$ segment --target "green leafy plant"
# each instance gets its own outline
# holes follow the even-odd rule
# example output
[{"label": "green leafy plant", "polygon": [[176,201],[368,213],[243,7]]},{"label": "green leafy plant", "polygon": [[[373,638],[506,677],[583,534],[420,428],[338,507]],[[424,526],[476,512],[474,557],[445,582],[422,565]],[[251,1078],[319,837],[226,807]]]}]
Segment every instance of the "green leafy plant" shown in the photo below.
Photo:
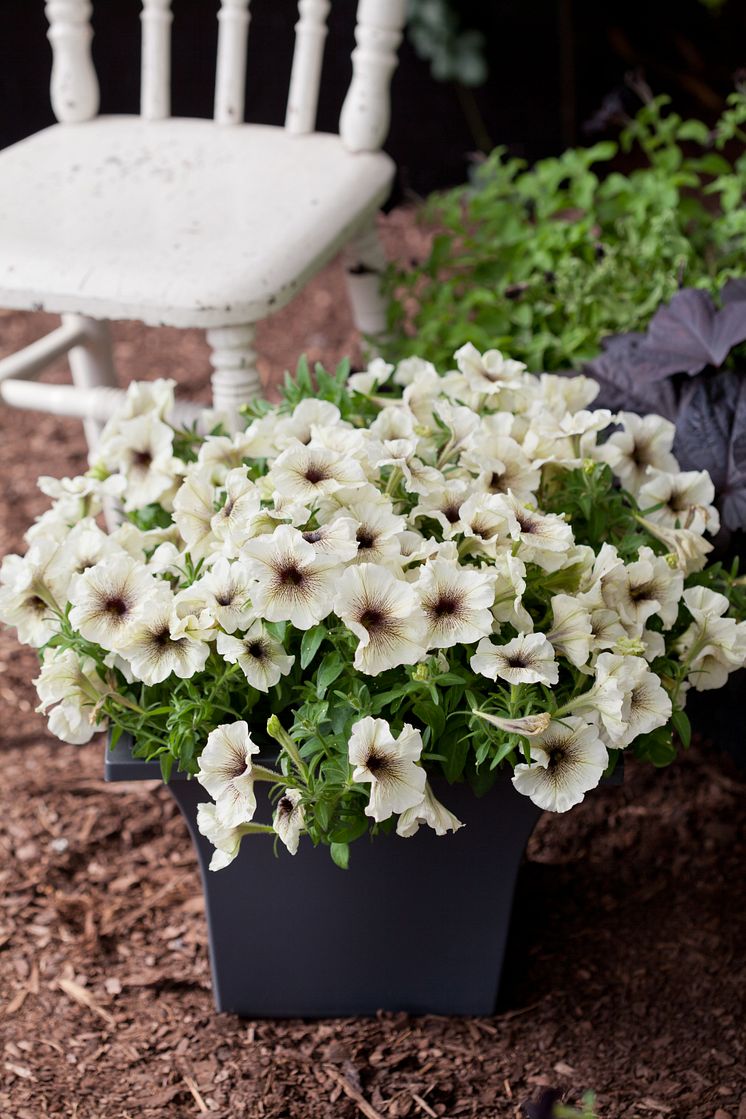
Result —
[{"label": "green leafy plant", "polygon": [[[389,301],[389,357],[412,352],[444,366],[466,338],[482,350],[498,346],[535,369],[555,370],[575,368],[598,353],[602,337],[644,327],[660,304],[670,298],[682,282],[716,292],[729,277],[743,274],[746,266],[746,155],[741,147],[746,139],[746,93],[734,92],[714,130],[697,120],[685,120],[670,110],[667,96],[649,100],[624,130],[619,143],[603,142],[536,163],[532,168],[498,148],[476,168],[471,183],[428,200],[421,217],[436,228],[428,258],[414,269],[393,266],[385,280]],[[627,173],[612,169],[611,162],[620,150],[645,165]]]}]

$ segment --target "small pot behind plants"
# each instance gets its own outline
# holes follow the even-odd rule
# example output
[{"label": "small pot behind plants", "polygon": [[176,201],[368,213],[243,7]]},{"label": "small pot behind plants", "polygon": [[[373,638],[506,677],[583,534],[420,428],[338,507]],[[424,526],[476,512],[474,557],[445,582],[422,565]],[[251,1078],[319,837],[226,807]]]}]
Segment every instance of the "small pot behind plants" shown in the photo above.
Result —
[{"label": "small pot behind plants", "polygon": [[[214,849],[196,829],[197,804],[208,798],[198,783],[175,771],[168,786],[186,820],[197,851],[205,894],[215,1008],[247,1017],[318,1017],[374,1014],[379,1009],[417,1013],[489,1015],[495,1012],[517,874],[530,833],[542,812],[528,798],[518,795],[508,779],[498,781],[488,794],[478,799],[467,784],[447,786],[442,795],[466,826],[454,835],[439,837],[424,827],[410,840],[388,835],[354,845],[350,869],[344,872],[332,863],[327,850],[302,843],[296,856],[275,855],[272,842],[263,836],[248,837],[232,865],[215,873],[207,869]],[[132,758],[130,741],[124,736],[106,756],[105,775],[108,781],[160,779],[159,764]]]}]

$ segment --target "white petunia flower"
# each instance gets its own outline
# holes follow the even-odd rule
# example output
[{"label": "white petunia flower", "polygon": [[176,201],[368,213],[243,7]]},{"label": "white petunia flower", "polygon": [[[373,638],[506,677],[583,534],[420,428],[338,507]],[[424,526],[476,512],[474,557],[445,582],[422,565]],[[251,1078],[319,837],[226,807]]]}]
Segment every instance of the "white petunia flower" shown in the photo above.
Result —
[{"label": "white petunia flower", "polygon": [[398,738],[394,739],[387,721],[368,716],[354,723],[348,746],[349,761],[355,767],[352,776],[354,782],[371,784],[370,799],[364,813],[378,822],[386,820],[394,813],[401,813],[422,803],[426,785],[426,771],[417,764],[423,749],[421,734],[410,725],[405,723]]},{"label": "white petunia flower", "polygon": [[277,803],[273,821],[274,830],[291,855],[295,855],[298,849],[300,837],[305,821],[305,813],[302,803],[302,795],[298,789],[287,789]]},{"label": "white petunia flower", "polygon": [[197,779],[215,801],[218,821],[226,827],[233,828],[251,821],[256,808],[252,771],[252,756],[259,752],[259,748],[253,741],[245,721],[239,721],[220,725],[208,735],[207,742],[200,756]]},{"label": "white petunia flower", "polygon": [[471,445],[469,451],[462,456],[462,464],[478,475],[475,481],[476,488],[494,494],[511,494],[524,505],[535,502],[535,494],[541,482],[541,471],[537,469],[513,437],[484,434]]},{"label": "white petunia flower", "polygon": [[70,623],[84,637],[108,650],[119,650],[123,640],[135,621],[139,621],[151,603],[160,593],[164,584],[152,576],[143,565],[125,555],[112,555],[72,579],[70,590],[70,601],[73,605],[70,615]]},{"label": "white petunia flower", "polygon": [[518,554],[527,562],[533,562],[550,573],[562,567],[567,553],[574,543],[574,539],[571,526],[558,514],[544,514],[529,509],[511,495],[498,495],[495,499],[497,509],[502,510],[510,525],[510,534],[519,544]]},{"label": "white petunia flower", "polygon": [[597,786],[608,764],[608,753],[595,727],[579,718],[570,717],[551,724],[545,733],[530,741],[531,765],[520,764],[515,767],[513,783],[517,790],[531,799],[534,804],[547,811],[564,812],[582,801],[586,792]]},{"label": "white petunia flower", "polygon": [[467,546],[470,554],[483,555],[495,560],[500,549],[507,548],[511,543],[509,533],[515,523],[510,514],[506,511],[500,495],[494,495],[484,492],[473,493],[459,508],[459,519],[454,526],[455,531],[462,533],[467,540]]},{"label": "white petunia flower", "polygon": [[607,606],[617,611],[624,625],[635,633],[639,633],[649,618],[655,614],[660,616],[664,629],[670,629],[678,616],[679,604],[683,591],[683,572],[677,568],[672,568],[664,557],[658,556],[646,545],[639,549],[637,561],[622,567],[615,567],[608,575],[603,584],[602,593]]},{"label": "white petunia flower", "polygon": [[117,643],[117,650],[128,662],[136,678],[149,686],[157,684],[168,678],[172,673],[181,679],[190,678],[204,669],[210,649],[206,642],[192,637],[184,631],[183,622],[177,615],[173,597],[162,583],[164,593],[153,596],[148,602],[147,607],[126,629]]},{"label": "white petunia flower", "polygon": [[210,524],[212,534],[223,546],[224,553],[230,558],[236,558],[241,547],[253,534],[252,529],[254,521],[260,512],[261,498],[258,490],[253,481],[249,478],[245,467],[240,467],[228,472],[222,487],[225,491],[225,501],[219,510],[212,516]]},{"label": "white petunia flower", "polygon": [[545,635],[540,633],[520,634],[505,644],[497,645],[488,639],[482,639],[470,659],[470,665],[473,670],[493,680],[499,677],[513,684],[532,683],[556,684],[560,675],[552,646]]},{"label": "white petunia flower", "polygon": [[173,454],[173,429],[161,421],[154,413],[149,412],[119,423],[117,431],[108,440],[102,435],[102,445],[97,450],[97,455],[105,454],[107,462],[126,478],[127,484],[123,494],[123,504],[126,511],[135,510],[149,504],[161,501],[174,486],[176,478]]},{"label": "white petunia flower", "polygon": [[95,662],[89,657],[80,658],[72,649],[50,649],[45,652],[39,676],[33,681],[40,701],[37,711],[45,713],[55,704],[65,701],[71,702],[79,706],[96,704],[107,690],[107,686],[97,673]]},{"label": "white petunia flower", "polygon": [[351,374],[347,380],[347,386],[350,391],[358,392],[365,395],[369,394],[381,385],[388,381],[394,370],[394,366],[385,362],[380,358],[375,358],[368,365],[365,371]]},{"label": "white petunia flower", "polygon": [[495,600],[492,610],[493,616],[498,623],[509,623],[520,632],[532,632],[534,624],[533,619],[522,603],[522,597],[526,589],[526,566],[522,559],[507,552],[502,552],[497,555],[493,568],[497,577],[496,585]]},{"label": "white petunia flower", "polygon": [[231,562],[221,556],[206,574],[176,595],[175,604],[179,614],[198,613],[206,609],[227,634],[247,627],[255,616],[250,599],[251,589],[253,581],[245,564],[241,561]]},{"label": "white petunia flower", "polygon": [[288,675],[296,658],[286,654],[282,645],[278,640],[267,633],[260,621],[255,621],[241,638],[218,633],[216,648],[227,662],[239,664],[249,683],[259,691],[266,692],[277,684],[283,675]]},{"label": "white petunia flower", "polygon": [[683,598],[687,609],[693,618],[693,622],[677,642],[676,652],[690,663],[688,679],[697,691],[704,691],[724,686],[730,673],[746,665],[746,624],[724,616],[730,605],[726,597],[705,587],[692,587],[683,592]]},{"label": "white petunia flower", "polygon": [[594,667],[595,681],[589,690],[567,703],[567,709],[575,713],[581,713],[593,722],[601,724],[610,744],[616,747],[625,740],[628,729],[631,698],[634,691],[643,683],[649,670],[646,660],[640,656],[604,652],[598,656]]},{"label": "white petunia flower", "polygon": [[363,564],[347,569],[338,581],[338,590],[334,602],[334,612],[359,639],[354,661],[355,668],[369,675],[375,675],[387,669],[420,661],[426,654],[425,636],[426,624],[417,594],[411,585],[396,578],[389,569],[374,564]]},{"label": "white petunia flower", "polygon": [[720,525],[718,510],[714,507],[715,491],[714,485],[707,471],[694,471],[670,473],[659,470],[651,470],[640,489],[636,499],[644,516],[649,520],[669,528],[683,528],[699,534],[706,532],[714,535],[718,532]]},{"label": "white petunia flower", "polygon": [[47,569],[49,581],[54,587],[59,600],[63,602],[67,601],[70,584],[74,576],[82,573],[106,557],[115,554],[121,554],[121,550],[113,538],[102,531],[93,519],[86,518],[74,525],[65,536],[64,545],[58,548]]},{"label": "white petunia flower", "polygon": [[454,481],[446,481],[443,487],[422,496],[419,503],[410,514],[410,521],[414,522],[424,518],[433,519],[439,523],[447,539],[464,530],[460,518],[460,509],[470,495],[470,488],[465,480],[459,479]]},{"label": "white petunia flower", "polygon": [[371,502],[366,499],[354,500],[348,502],[344,512],[338,515],[343,519],[350,518],[355,522],[354,537],[358,546],[353,561],[357,563],[398,564],[401,553],[398,535],[406,528],[406,517],[394,514],[393,507],[390,503]]},{"label": "white petunia flower", "polygon": [[212,856],[209,866],[210,871],[218,871],[228,866],[238,855],[242,836],[240,828],[227,826],[218,814],[217,806],[212,803],[204,803],[197,806],[197,822],[198,830],[216,849]]},{"label": "white petunia flower", "polygon": [[215,513],[215,491],[211,481],[209,466],[190,470],[176,494],[173,501],[173,519],[194,560],[205,558],[213,548],[212,520]]},{"label": "white petunia flower", "polygon": [[625,698],[624,714],[626,729],[623,735],[613,741],[614,748],[624,748],[634,741],[639,735],[648,733],[667,724],[672,714],[672,705],[670,697],[662,685],[659,677],[654,672],[647,670],[639,679]]},{"label": "white petunia flower", "polygon": [[637,520],[653,537],[664,543],[669,550],[669,557],[673,557],[684,575],[701,570],[706,564],[706,557],[713,549],[713,545],[699,533],[687,528],[670,528],[640,516]]},{"label": "white petunia flower", "polygon": [[455,832],[465,825],[440,802],[435,798],[430,784],[426,782],[423,799],[420,804],[405,810],[398,818],[396,832],[398,836],[408,838],[416,834],[421,824],[425,824],[434,830],[437,836],[442,836],[449,832]]},{"label": "white petunia flower", "polygon": [[58,546],[52,541],[39,540],[30,547],[25,556],[11,555],[4,556],[0,570],[0,620],[16,628],[19,641],[38,648],[45,644],[60,630],[57,615],[61,607],[56,598],[56,589],[50,580],[49,571],[57,556]]},{"label": "white petunia flower", "polygon": [[50,733],[60,740],[69,744],[80,745],[87,744],[96,733],[104,728],[104,723],[98,724],[92,720],[92,708],[84,707],[73,701],[64,701],[53,708],[48,717],[48,728]]},{"label": "white petunia flower", "polygon": [[[313,398],[305,398],[296,406],[291,416],[286,421],[282,445],[287,446],[292,445],[294,441],[304,444],[311,443],[314,428],[337,428],[341,423],[341,414],[337,406],[330,402]],[[269,416],[270,423],[276,423],[277,416]],[[258,455],[254,453],[251,457],[268,457]]]},{"label": "white petunia flower", "polygon": [[629,491],[636,494],[646,479],[651,468],[660,471],[674,472],[678,470],[678,463],[671,452],[675,436],[675,424],[656,415],[639,416],[634,413],[622,412],[616,417],[624,430],[613,433],[597,450],[597,457],[608,462],[614,473]]},{"label": "white petunia flower", "polygon": [[472,389],[477,393],[490,395],[507,388],[517,388],[522,386],[526,370],[525,363],[504,358],[499,350],[488,350],[482,355],[470,342],[458,349],[454,355],[459,369]]},{"label": "white petunia flower", "polygon": [[547,636],[554,648],[560,652],[577,668],[586,664],[590,656],[593,634],[591,615],[580,599],[566,594],[552,595],[551,604],[553,624]]},{"label": "white petunia flower", "polygon": [[337,562],[341,564],[349,562],[358,554],[359,544],[356,534],[357,525],[353,517],[339,513],[331,521],[320,524],[317,528],[304,530],[302,534],[304,540],[312,545],[318,554],[331,557]]},{"label": "white petunia flower", "polygon": [[298,530],[282,524],[269,536],[264,536],[248,541],[242,552],[248,571],[257,581],[253,594],[253,602],[256,613],[268,621],[289,621],[298,629],[306,630],[318,623],[330,613],[334,594],[338,583],[339,566],[335,558],[317,552]]},{"label": "white petunia flower", "polygon": [[430,560],[420,569],[419,577],[414,586],[420,598],[427,624],[425,642],[428,648],[447,648],[459,644],[471,644],[492,632],[493,620],[491,609],[495,596],[496,574],[492,571],[460,566],[449,560],[439,558]]},{"label": "white petunia flower", "polygon": [[438,376],[437,371],[432,363],[416,356],[412,356],[401,361],[397,364],[393,379],[394,383],[405,387],[420,377],[429,377]]},{"label": "white petunia flower", "polygon": [[594,651],[602,651],[614,649],[619,642],[627,638],[627,632],[622,624],[616,611],[601,607],[590,612],[591,623],[592,645]]},{"label": "white petunia flower", "polygon": [[354,459],[323,446],[312,444],[307,445],[299,444],[287,448],[275,461],[268,476],[270,483],[281,494],[307,504],[315,504],[319,498],[342,488],[351,488],[363,485],[366,479],[362,466]]}]

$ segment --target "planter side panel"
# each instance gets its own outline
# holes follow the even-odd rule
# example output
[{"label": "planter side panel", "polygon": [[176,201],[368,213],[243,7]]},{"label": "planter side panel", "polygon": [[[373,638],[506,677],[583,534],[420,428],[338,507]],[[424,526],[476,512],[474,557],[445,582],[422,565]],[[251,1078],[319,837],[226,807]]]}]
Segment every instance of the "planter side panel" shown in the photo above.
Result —
[{"label": "planter side panel", "polygon": [[494,1013],[509,925],[516,877],[528,837],[541,812],[504,780],[480,800],[465,786],[445,787],[438,793],[467,826],[454,835],[440,838],[424,828],[410,840],[385,835],[373,841],[359,840],[352,846],[350,871],[343,872],[332,863],[327,851],[304,842],[294,858],[282,849],[276,858],[272,842],[263,837],[246,837],[238,859],[224,871],[208,871],[212,848],[196,829],[196,805],[207,798],[196,781],[179,781],[169,785],[188,824],[198,852],[205,891],[216,1008],[249,1017],[317,1017],[374,1014],[378,1009],[419,1013],[488,1015]]}]

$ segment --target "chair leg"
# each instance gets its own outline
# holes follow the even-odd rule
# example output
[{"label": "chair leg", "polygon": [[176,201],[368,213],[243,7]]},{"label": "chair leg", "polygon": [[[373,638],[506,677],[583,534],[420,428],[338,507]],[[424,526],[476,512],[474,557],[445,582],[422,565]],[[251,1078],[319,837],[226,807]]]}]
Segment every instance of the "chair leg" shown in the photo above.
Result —
[{"label": "chair leg", "polygon": [[254,348],[255,328],[254,323],[214,328],[207,331],[207,340],[211,350],[211,363],[214,369],[212,377],[213,405],[216,412],[224,415],[232,432],[240,430],[243,425],[239,409],[252,398],[262,394],[261,382],[256,363],[257,356]]},{"label": "chair leg", "polygon": [[385,335],[386,325],[385,301],[381,291],[381,280],[386,267],[386,261],[375,219],[349,244],[346,253],[346,271],[348,292],[355,324],[362,335],[368,339],[368,351],[375,350],[375,344],[369,340]]},{"label": "chair leg", "polygon": [[[69,351],[68,358],[73,381],[76,386],[82,388],[116,387],[117,382],[108,323],[83,316],[66,313],[62,318],[64,324],[79,327],[84,335],[84,340]],[[91,450],[95,447],[104,424],[94,419],[86,419],[84,425],[87,440]]]}]

